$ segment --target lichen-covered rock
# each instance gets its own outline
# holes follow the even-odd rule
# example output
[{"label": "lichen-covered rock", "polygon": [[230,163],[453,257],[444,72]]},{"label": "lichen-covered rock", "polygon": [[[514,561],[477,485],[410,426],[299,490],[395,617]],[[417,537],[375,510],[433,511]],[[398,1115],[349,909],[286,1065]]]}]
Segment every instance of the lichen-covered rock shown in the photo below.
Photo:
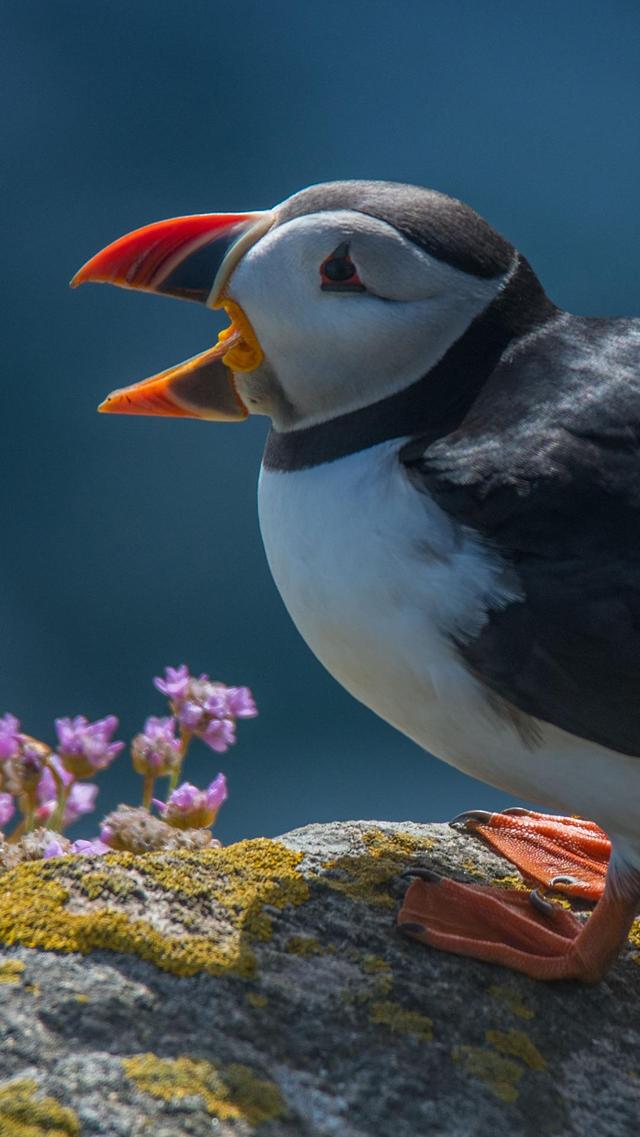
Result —
[{"label": "lichen-covered rock", "polygon": [[515,870],[473,838],[436,825],[353,822],[307,827],[275,840],[258,839],[223,848],[27,861],[0,874],[0,1137],[211,1137],[483,1137],[499,1128],[514,1137],[636,1137],[640,1105],[640,937],[638,933],[605,982],[592,988],[567,983],[544,986],[493,966],[438,953],[397,935],[393,918],[404,886],[399,873],[414,861],[461,878],[524,887]]}]

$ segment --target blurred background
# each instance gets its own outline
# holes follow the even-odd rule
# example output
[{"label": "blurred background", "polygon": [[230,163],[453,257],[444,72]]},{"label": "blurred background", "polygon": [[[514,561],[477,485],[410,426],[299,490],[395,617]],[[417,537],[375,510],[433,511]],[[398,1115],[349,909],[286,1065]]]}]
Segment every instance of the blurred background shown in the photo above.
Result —
[{"label": "blurred background", "polygon": [[[214,342],[220,318],[195,305],[99,287],[70,292],[66,282],[90,255],[129,229],[173,214],[266,208],[309,183],[339,178],[381,178],[424,184],[465,199],[527,254],[555,302],[582,314],[640,314],[640,191],[640,10],[636,2],[487,0],[326,0],[320,5],[288,0],[93,0],[15,0],[4,4],[0,47],[3,261],[1,462],[0,711],[12,710],[30,733],[51,740],[54,715],[118,713],[124,739],[165,706],[150,680],[169,662],[253,688],[262,715],[239,725],[239,745],[223,757],[195,747],[185,773],[203,785],[222,767],[232,790],[217,827],[221,840],[280,832],[305,823],[346,817],[444,819],[467,807],[501,807],[511,800],[433,760],[353,701],[323,670],[297,635],[270,580],[258,532],[254,493],[267,422],[258,418],[242,426],[183,421],[100,417],[94,409],[105,393],[191,356]],[[138,782],[124,757],[102,780],[101,811],[139,795]],[[71,832],[83,836],[95,828],[91,819]]]}]

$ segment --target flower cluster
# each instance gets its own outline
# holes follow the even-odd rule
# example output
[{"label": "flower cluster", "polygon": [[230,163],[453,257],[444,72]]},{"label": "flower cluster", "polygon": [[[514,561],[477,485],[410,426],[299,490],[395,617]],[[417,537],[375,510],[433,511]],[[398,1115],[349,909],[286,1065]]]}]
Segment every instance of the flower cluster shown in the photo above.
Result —
[{"label": "flower cluster", "polygon": [[247,687],[228,687],[221,683],[211,681],[208,675],[202,674],[197,678],[190,675],[185,664],[177,668],[166,667],[165,678],[155,677],[154,684],[169,700],[183,732],[196,735],[214,751],[222,753],[236,742],[235,723],[237,719],[253,717],[258,713],[251,692]]},{"label": "flower cluster", "polygon": [[[117,848],[143,852],[152,848],[202,847],[215,842],[209,832],[227,795],[226,775],[219,773],[203,791],[186,781],[179,784],[183,765],[192,739],[199,738],[213,751],[224,752],[236,741],[236,720],[255,716],[258,710],[248,687],[229,687],[203,674],[195,678],[184,664],[177,668],[166,667],[164,677],[154,678],[154,685],[168,698],[171,715],[164,717],[148,716],[141,731],[130,741],[132,767],[143,778],[142,807],[121,806],[103,822],[99,837],[71,842],[63,832],[80,817],[94,810],[99,786],[88,779],[107,769],[126,745],[114,738],[119,722],[113,714],[90,723],[84,716],[59,718],[55,722],[57,741],[55,749],[23,732],[17,718],[9,713],[0,718],[0,860],[7,865],[21,860],[75,853],[98,855]],[[152,796],[158,778],[169,779],[165,801]],[[154,818],[149,811],[154,804],[159,816]]]},{"label": "flower cluster", "polygon": [[124,747],[124,742],[112,742],[111,738],[118,725],[118,719],[112,715],[90,724],[84,716],[56,719],[55,724],[59,742],[58,751],[62,764],[67,771],[76,778],[86,778],[108,767],[116,756]]}]

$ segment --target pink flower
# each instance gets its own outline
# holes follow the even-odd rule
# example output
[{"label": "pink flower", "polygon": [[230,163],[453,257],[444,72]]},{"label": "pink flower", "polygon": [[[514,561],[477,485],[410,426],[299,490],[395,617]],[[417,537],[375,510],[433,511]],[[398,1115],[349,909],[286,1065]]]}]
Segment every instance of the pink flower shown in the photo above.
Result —
[{"label": "pink flower", "polygon": [[118,719],[112,715],[91,723],[83,716],[72,718],[61,718],[54,721],[59,740],[59,752],[61,760],[66,770],[78,778],[85,778],[107,767],[124,746],[123,742],[111,742],[111,737],[118,725]]},{"label": "pink flower", "polygon": [[114,831],[112,827],[103,823],[100,831],[99,838],[100,843],[105,845],[105,847],[109,848],[115,837]]},{"label": "pink flower", "polygon": [[63,846],[57,839],[53,838],[50,842],[44,849],[42,853],[43,858],[48,859],[55,856],[66,855],[67,850]]},{"label": "pink flower", "polygon": [[3,789],[16,796],[24,794],[33,794],[36,790],[50,752],[49,747],[36,739],[21,733],[17,736],[18,746],[15,754],[3,762],[1,770]]},{"label": "pink flower", "polygon": [[187,667],[184,663],[177,668],[165,667],[165,678],[156,677],[153,681],[157,689],[167,696],[171,701],[183,698],[185,693],[190,679],[190,675]]},{"label": "pink flower", "polygon": [[236,742],[235,723],[236,718],[254,717],[258,713],[251,691],[246,687],[228,687],[224,684],[213,681],[205,673],[197,677],[191,676],[185,664],[176,669],[166,667],[166,677],[154,679],[155,686],[169,698],[176,717],[185,729],[200,738],[215,752],[224,752]]},{"label": "pink flower", "polygon": [[228,687],[226,693],[227,701],[231,714],[236,718],[244,718],[257,717],[258,711],[252,693],[248,687]]},{"label": "pink flower", "polygon": [[172,792],[166,804],[154,798],[154,803],[159,810],[164,821],[178,829],[203,828],[213,825],[219,809],[227,797],[227,785],[225,775],[220,772],[206,790],[199,790],[196,786],[185,782]]},{"label": "pink flower", "polygon": [[8,713],[0,718],[0,760],[9,759],[16,756],[19,748],[20,726],[19,720],[11,714]]},{"label": "pink flower", "polygon": [[225,751],[236,742],[235,728],[235,724],[232,720],[226,719],[214,719],[209,722],[199,736],[213,751],[221,753]]},{"label": "pink flower", "polygon": [[13,797],[10,793],[0,793],[0,827],[6,825],[11,819],[15,812],[15,807]]},{"label": "pink flower", "polygon": [[[65,786],[72,784],[66,800],[63,817],[63,827],[68,827],[81,816],[93,811],[99,787],[94,783],[73,783],[73,777],[62,765],[57,755],[52,755],[49,759],[49,763],[54,765]],[[49,768],[45,767],[37,787],[38,799],[40,803],[36,811],[37,821],[44,823],[52,817],[57,807],[57,788],[55,780]]]},{"label": "pink flower", "polygon": [[74,853],[85,855],[102,855],[109,852],[113,852],[108,845],[104,844],[99,838],[88,840],[81,839],[74,841],[70,849]]},{"label": "pink flower", "polygon": [[142,775],[163,776],[170,775],[180,762],[182,745],[180,739],[175,736],[176,719],[172,717],[162,718],[151,716],[145,721],[144,730],[133,738],[131,746],[132,761],[135,771]]}]

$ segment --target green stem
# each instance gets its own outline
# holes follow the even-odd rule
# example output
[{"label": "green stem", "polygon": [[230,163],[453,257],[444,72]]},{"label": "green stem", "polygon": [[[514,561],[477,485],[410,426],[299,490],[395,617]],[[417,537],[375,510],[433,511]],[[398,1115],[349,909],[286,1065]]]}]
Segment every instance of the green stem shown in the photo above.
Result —
[{"label": "green stem", "polygon": [[53,778],[56,786],[56,808],[49,822],[48,828],[57,831],[61,831],[64,811],[68,795],[66,786],[61,776],[53,764],[47,762],[47,767]]},{"label": "green stem", "polygon": [[156,779],[154,774],[145,774],[143,780],[143,787],[142,804],[144,808],[150,810],[152,801],[153,791]]},{"label": "green stem", "polygon": [[54,769],[50,767],[53,776],[56,781],[57,789],[57,803],[56,808],[49,822],[48,827],[52,830],[58,832],[62,832],[65,808],[73,783],[67,786],[63,783],[61,779]]},{"label": "green stem", "polygon": [[25,822],[23,818],[15,827],[10,836],[6,840],[6,844],[15,844],[23,835],[25,831]]},{"label": "green stem", "polygon": [[182,725],[181,730],[181,747],[178,762],[170,777],[166,800],[168,800],[169,796],[177,787],[188,748],[192,738],[192,732]]},{"label": "green stem", "polygon": [[20,797],[20,805],[24,818],[24,832],[28,833],[33,830],[35,823],[35,792],[27,792]]}]

